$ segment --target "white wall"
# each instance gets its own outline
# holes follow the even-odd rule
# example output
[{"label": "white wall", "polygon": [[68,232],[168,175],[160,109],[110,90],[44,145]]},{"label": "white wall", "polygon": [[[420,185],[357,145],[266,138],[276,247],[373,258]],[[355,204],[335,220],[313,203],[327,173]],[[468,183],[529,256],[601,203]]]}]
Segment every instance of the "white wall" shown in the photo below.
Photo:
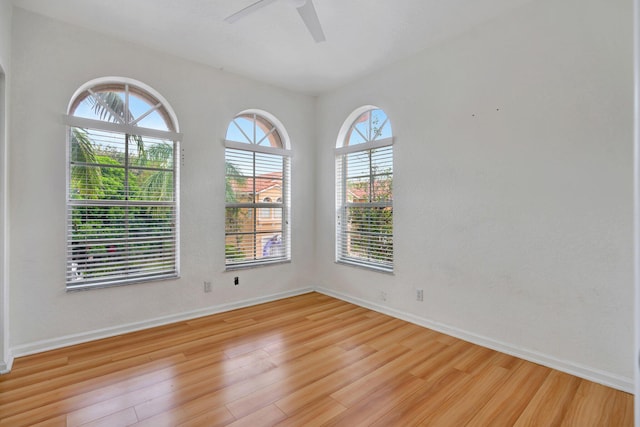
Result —
[{"label": "white wall", "polygon": [[[309,273],[313,271],[314,207],[306,203],[314,188],[313,166],[314,98],[289,92],[122,42],[17,9],[14,13],[13,60],[11,175],[11,345],[17,354],[151,324],[153,319],[171,320],[183,314],[202,313],[297,291],[311,285]],[[133,78],[150,85],[166,98],[177,114],[183,136],[184,163],[181,172],[181,279],[74,293],[65,293],[65,128],[62,118],[74,90],[90,79],[110,75]],[[291,138],[293,150],[292,175],[292,263],[230,273],[224,273],[224,149],[222,141],[228,124],[235,114],[249,108],[259,108],[270,112],[284,124]],[[213,293],[203,293],[204,280],[213,281]],[[233,278],[240,276],[240,286],[233,286]]]},{"label": "white wall", "polygon": [[[320,285],[330,292],[493,347],[632,391],[633,365],[632,162],[632,35],[631,2],[620,0],[538,0],[474,30],[319,98],[318,111],[317,254]],[[380,274],[334,263],[334,148],[339,127],[350,112],[365,103],[382,107],[390,118],[396,135],[394,174],[395,275]],[[424,288],[424,302],[416,302],[415,289]]]},{"label": "white wall", "polygon": [[11,46],[12,8],[10,0],[0,0],[0,243],[0,372],[9,369],[12,361],[9,350],[9,289],[7,277],[7,264],[6,260],[7,254],[6,245],[8,232],[7,221],[7,181],[8,177],[7,158],[7,151],[9,135],[8,125],[9,119],[9,89],[8,84],[11,72]]}]

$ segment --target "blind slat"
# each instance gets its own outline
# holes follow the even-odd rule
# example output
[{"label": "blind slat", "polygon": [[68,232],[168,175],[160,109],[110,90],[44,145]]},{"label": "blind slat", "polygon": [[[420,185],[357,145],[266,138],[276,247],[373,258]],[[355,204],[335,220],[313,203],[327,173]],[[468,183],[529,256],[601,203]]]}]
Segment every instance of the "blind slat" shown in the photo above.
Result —
[{"label": "blind slat", "polygon": [[257,265],[266,262],[290,260],[290,240],[288,223],[290,162],[288,157],[281,155],[227,147],[225,151],[226,169],[225,247],[226,266]]},{"label": "blind slat", "polygon": [[339,150],[336,157],[336,202],[338,206],[336,237],[337,260],[391,271],[393,267],[393,194],[392,190],[393,174],[393,146],[384,146],[356,151],[352,149],[347,152]]},{"label": "blind slat", "polygon": [[67,259],[66,276],[67,288],[74,289],[95,286],[108,286],[176,276],[178,272],[177,226],[179,218],[176,196],[177,181],[176,142],[157,137],[129,135],[111,130],[71,128],[69,138],[71,146],[69,164],[67,230]]}]

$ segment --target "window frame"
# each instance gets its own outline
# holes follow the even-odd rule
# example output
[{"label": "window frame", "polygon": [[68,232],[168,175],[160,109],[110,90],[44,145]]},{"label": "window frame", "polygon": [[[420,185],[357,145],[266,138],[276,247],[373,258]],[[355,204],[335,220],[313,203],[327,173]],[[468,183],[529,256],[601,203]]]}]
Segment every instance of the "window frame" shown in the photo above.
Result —
[{"label": "window frame", "polygon": [[[105,77],[88,81],[76,91],[69,102],[67,113],[63,118],[66,125],[66,221],[66,291],[73,291],[95,289],[154,281],[175,279],[180,277],[180,145],[182,138],[176,116],[168,102],[155,90],[141,82],[123,77]],[[173,249],[168,257],[169,268],[154,271],[148,264],[142,269],[135,272],[133,258],[142,256],[135,249],[136,237],[131,237],[126,244],[118,247],[123,266],[100,279],[87,280],[83,277],[78,278],[78,248],[74,246],[73,208],[99,206],[107,208],[118,207],[123,209],[126,213],[122,222],[126,236],[133,234],[135,213],[130,211],[132,207],[146,207],[150,210],[154,207],[167,208],[171,214],[168,232],[162,232],[169,237],[160,237],[161,245],[168,243]],[[122,165],[103,165],[99,163],[84,163],[87,167],[106,168],[110,170],[120,169],[124,171],[124,186],[121,200],[110,200],[105,197],[93,199],[84,198],[78,199],[72,197],[72,168],[79,163],[72,158],[72,133],[78,128],[89,136],[91,132],[118,135],[125,141]],[[125,107],[128,112],[131,94],[151,108],[136,118],[127,114],[117,117],[111,113],[110,119],[98,120],[75,115],[78,106],[95,93],[112,91],[123,94]],[[171,200],[131,199],[127,182],[131,172],[136,170],[144,170],[170,173],[172,187]],[[171,164],[169,168],[161,166],[146,166],[133,164],[128,160],[131,156],[127,143],[132,138],[150,138],[160,144],[172,143],[171,157],[166,159]],[[154,113],[158,113],[166,125],[166,130],[138,126],[139,122]],[[104,257],[95,262],[87,256],[87,264],[106,266],[110,261]],[[87,240],[83,246],[104,244],[109,238]],[[166,261],[166,254],[162,253],[151,258],[157,262]],[[86,270],[80,273],[93,273]],[[145,238],[139,237],[141,243]]]},{"label": "window frame", "polygon": [[[354,110],[345,121],[340,131],[336,146],[335,153],[336,214],[335,231],[335,262],[364,268],[380,272],[394,274],[394,255],[393,244],[394,240],[393,227],[393,189],[391,190],[390,199],[383,201],[373,201],[369,199],[365,202],[348,201],[347,172],[348,164],[347,159],[349,155],[369,152],[371,156],[375,151],[389,147],[391,162],[391,182],[393,182],[393,147],[395,140],[388,115],[381,108],[371,105],[367,105]],[[391,209],[391,243],[390,258],[388,262],[379,261],[369,258],[354,256],[349,254],[349,223],[347,211],[350,208],[356,208]],[[349,145],[349,140],[353,132],[357,130],[355,127],[361,117],[366,113],[370,113],[375,110],[380,110],[387,118],[371,138],[371,128],[367,137],[358,131],[361,138],[364,142]],[[388,124],[391,136],[377,140],[383,127]],[[373,172],[370,163],[368,172],[370,185],[374,176],[380,175]],[[370,235],[384,237],[386,233],[377,233]],[[373,252],[373,247],[368,247]],[[371,127],[371,120],[368,125]]]},{"label": "window frame", "polygon": [[[291,262],[291,227],[290,223],[291,197],[291,160],[292,154],[289,137],[282,123],[267,111],[251,109],[240,112],[232,119],[227,127],[227,136],[231,126],[235,126],[234,121],[241,117],[245,119],[249,117],[254,121],[254,127],[260,125],[267,135],[258,139],[255,130],[252,135],[242,131],[245,141],[239,141],[224,139],[225,153],[225,163],[233,150],[252,154],[254,163],[252,174],[245,176],[254,182],[251,202],[231,202],[225,199],[225,271],[258,267]],[[272,196],[270,202],[262,201],[270,196],[257,196],[255,184],[261,175],[256,175],[256,155],[278,156],[282,158],[282,174],[281,195],[274,202]],[[272,222],[280,221],[280,240],[283,247],[283,255],[272,257],[258,256],[260,244],[270,232],[266,233],[258,231],[259,222]],[[227,256],[227,241],[229,237],[239,235],[253,235],[253,257],[235,261]],[[227,221],[227,209],[248,209],[248,216],[254,225],[250,232],[229,231]],[[273,133],[276,146],[259,145]],[[228,182],[229,176],[225,171],[225,186]],[[280,218],[273,213],[277,211],[283,212]]]}]

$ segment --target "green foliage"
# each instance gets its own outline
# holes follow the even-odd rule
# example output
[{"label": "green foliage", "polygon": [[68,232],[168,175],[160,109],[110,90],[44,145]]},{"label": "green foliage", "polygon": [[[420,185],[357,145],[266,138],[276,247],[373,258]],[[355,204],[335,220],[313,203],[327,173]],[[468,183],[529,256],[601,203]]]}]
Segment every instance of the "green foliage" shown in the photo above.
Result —
[{"label": "green foliage", "polygon": [[[123,99],[118,92],[99,92],[92,95],[88,99],[91,104],[94,111],[100,118],[102,120],[108,121],[116,123],[121,122],[127,124],[131,123],[133,120],[133,115],[130,110],[128,110]],[[129,136],[136,142],[141,158],[144,155],[145,149],[144,143],[142,137],[134,135]]]},{"label": "green foliage", "polygon": [[[162,253],[174,251],[173,243],[165,240],[175,229],[174,207],[170,206],[137,206],[131,201],[168,201],[174,198],[173,170],[173,145],[165,143],[156,143],[146,151],[143,138],[135,135],[124,135],[127,140],[136,144],[137,151],[129,149],[127,160],[122,150],[94,143],[86,130],[72,127],[71,140],[71,196],[75,199],[110,201],[119,202],[116,206],[98,204],[73,206],[70,212],[72,220],[72,257],[80,267],[85,278],[97,277],[127,270],[137,265],[142,265]],[[117,92],[102,92],[90,97],[95,113],[104,121],[129,123],[134,119]],[[127,173],[124,167],[126,159],[130,167]],[[160,267],[163,262],[156,262],[155,266]],[[83,270],[81,265],[91,265]],[[148,166],[144,170],[137,166]],[[166,265],[172,265],[169,259]]]},{"label": "green foliage", "polygon": [[84,130],[77,128],[72,128],[71,133],[71,160],[78,163],[71,168],[71,185],[74,190],[74,198],[96,199],[100,197],[100,190],[102,186],[102,182],[101,169],[86,165],[96,163],[96,154],[92,142]]},{"label": "green foliage", "polygon": [[[385,262],[391,262],[393,253],[393,211],[391,206],[393,178],[391,168],[382,168],[376,165],[374,158],[376,149],[367,151],[369,168],[369,176],[361,181],[357,181],[350,184],[350,190],[358,190],[364,200],[353,200],[354,204],[346,208],[346,214],[349,236],[349,251],[351,255],[364,259]],[[373,203],[378,203],[380,206],[358,206],[358,202]]]},{"label": "green foliage", "polygon": [[245,256],[239,248],[234,245],[226,244],[225,247],[225,255],[226,259],[241,259],[245,257]]},{"label": "green foliage", "polygon": [[120,167],[121,163],[109,156],[104,155],[100,155],[96,157],[97,162],[102,165],[114,165],[119,167],[100,166],[102,179],[101,192],[101,199],[106,200],[126,200],[127,191],[130,194],[135,194],[140,191],[137,182],[138,178],[131,170],[128,175],[128,188],[125,192],[125,170]]},{"label": "green foliage", "polygon": [[393,219],[392,208],[388,207],[352,207],[348,209],[348,220],[350,236],[350,252],[354,255],[358,255],[367,259],[382,261],[390,261],[393,251]]},{"label": "green foliage", "polygon": [[233,163],[227,161],[225,164],[225,199],[227,203],[233,203],[238,202],[235,189],[242,186],[246,183],[246,179],[243,175],[241,171],[237,169]]},{"label": "green foliage", "polygon": [[142,181],[140,188],[140,199],[160,201],[172,201],[174,198],[174,187],[173,174],[170,172],[174,155],[172,145],[165,143],[152,145],[144,154],[145,159],[144,164],[148,167],[152,167],[165,170],[159,170],[151,172],[147,171],[145,175],[141,177]]}]

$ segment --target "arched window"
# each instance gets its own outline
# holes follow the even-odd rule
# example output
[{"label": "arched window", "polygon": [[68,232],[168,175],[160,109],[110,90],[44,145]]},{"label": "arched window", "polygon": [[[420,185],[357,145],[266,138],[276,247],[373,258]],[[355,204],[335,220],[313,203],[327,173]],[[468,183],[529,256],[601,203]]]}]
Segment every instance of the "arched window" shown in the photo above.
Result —
[{"label": "arched window", "polygon": [[180,136],[175,115],[166,101],[152,89],[139,82],[123,78],[105,78],[91,81],[81,87],[72,97],[66,118],[68,129],[67,218],[67,254],[66,283],[69,290],[118,285],[177,277],[179,273],[178,240],[179,215],[178,192],[178,143]]},{"label": "arched window", "polygon": [[226,267],[229,269],[266,264],[290,260],[290,229],[289,224],[290,188],[290,160],[289,139],[283,127],[277,119],[264,111],[250,110],[238,114],[228,125],[225,141],[226,183],[225,226],[225,249]]},{"label": "arched window", "polygon": [[384,111],[374,106],[365,106],[354,111],[346,120],[340,132],[336,150],[336,197],[337,207],[336,230],[336,261],[363,266],[385,271],[393,271],[393,135],[390,121]]}]

